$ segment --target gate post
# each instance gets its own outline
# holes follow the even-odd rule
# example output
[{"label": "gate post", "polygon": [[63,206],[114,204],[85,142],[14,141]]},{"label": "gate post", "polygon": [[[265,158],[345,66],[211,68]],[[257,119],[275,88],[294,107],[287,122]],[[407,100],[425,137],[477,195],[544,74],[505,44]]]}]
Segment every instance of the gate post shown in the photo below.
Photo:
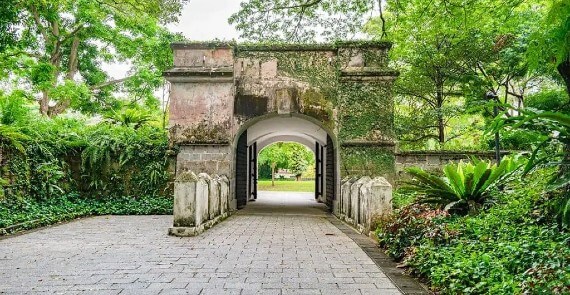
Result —
[{"label": "gate post", "polygon": [[393,129],[394,103],[391,90],[392,85],[399,73],[387,67],[388,54],[391,44],[386,42],[347,42],[339,44],[339,57],[341,61],[338,114],[341,169],[341,177],[350,176],[384,176],[391,180],[395,171],[394,149],[395,145],[395,138]]}]

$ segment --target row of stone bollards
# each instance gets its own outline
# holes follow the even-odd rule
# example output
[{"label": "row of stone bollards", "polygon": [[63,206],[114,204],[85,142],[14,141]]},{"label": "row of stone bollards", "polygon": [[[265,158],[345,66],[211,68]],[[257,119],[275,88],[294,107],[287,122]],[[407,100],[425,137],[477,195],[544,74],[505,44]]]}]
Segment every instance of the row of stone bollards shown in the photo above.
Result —
[{"label": "row of stone bollards", "polygon": [[391,212],[392,208],[392,186],[385,178],[381,177],[372,178],[368,176],[358,178],[355,177],[343,179],[341,183],[341,193],[335,204],[335,208],[334,213],[341,219],[355,227],[359,231],[364,234],[368,234],[376,229],[379,219]]},{"label": "row of stone bollards", "polygon": [[229,181],[227,177],[215,175],[211,176],[205,173],[196,174],[190,171],[182,172],[176,179],[174,186],[174,225],[169,230],[169,235],[180,236],[194,236],[199,234],[228,217],[235,203],[230,198]]}]

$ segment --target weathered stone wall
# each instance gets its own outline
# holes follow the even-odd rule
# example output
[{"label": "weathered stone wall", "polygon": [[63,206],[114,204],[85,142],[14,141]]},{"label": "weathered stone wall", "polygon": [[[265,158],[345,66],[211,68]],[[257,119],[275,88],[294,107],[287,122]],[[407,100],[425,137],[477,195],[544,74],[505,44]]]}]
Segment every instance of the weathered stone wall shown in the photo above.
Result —
[{"label": "weathered stone wall", "polygon": [[179,175],[185,171],[198,171],[201,173],[224,175],[230,175],[232,166],[231,147],[227,145],[214,144],[210,145],[203,144],[201,145],[182,145],[177,156],[177,163],[176,167],[177,175]]},{"label": "weathered stone wall", "polygon": [[[395,154],[395,165],[398,178],[405,177],[405,169],[411,167],[418,167],[425,170],[436,171],[441,171],[444,165],[448,164],[450,162],[469,161],[471,157],[475,157],[479,159],[488,160],[495,160],[495,153],[492,151],[487,151],[483,152],[479,151],[409,151],[407,152],[400,152]],[[510,151],[502,151],[501,155],[507,155],[511,153]]]},{"label": "weathered stone wall", "polygon": [[377,222],[382,216],[390,213],[392,209],[392,186],[385,178],[381,177],[372,178],[368,176],[365,176],[360,178],[352,177],[345,178],[341,183],[341,191],[339,200],[335,205],[334,214],[346,222],[352,225],[363,234],[368,234],[376,229]]},{"label": "weathered stone wall", "polygon": [[215,175],[210,176],[205,173],[196,174],[189,171],[184,171],[178,175],[174,185],[175,196],[174,203],[174,219],[173,226],[169,230],[169,234],[177,236],[194,236],[213,226],[230,215],[230,213],[236,209],[230,205],[235,204],[229,192],[230,183],[227,177]]}]

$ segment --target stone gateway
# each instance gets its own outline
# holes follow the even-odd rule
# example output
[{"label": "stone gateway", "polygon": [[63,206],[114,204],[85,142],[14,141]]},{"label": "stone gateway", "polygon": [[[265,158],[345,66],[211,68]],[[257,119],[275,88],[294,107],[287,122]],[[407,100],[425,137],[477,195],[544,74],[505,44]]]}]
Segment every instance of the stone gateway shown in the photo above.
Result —
[{"label": "stone gateway", "polygon": [[[365,42],[340,42],[332,44],[292,45],[239,44],[212,42],[171,44],[174,54],[174,67],[163,74],[171,84],[170,105],[170,145],[176,153],[175,211],[175,226],[169,233],[177,235],[194,235],[228,215],[227,212],[242,208],[257,197],[257,153],[266,146],[279,141],[295,141],[310,147],[316,155],[316,168],[315,198],[328,206],[330,211],[340,215],[344,214],[357,225],[374,224],[369,218],[378,212],[360,212],[369,208],[378,208],[378,204],[359,204],[358,200],[369,202],[378,198],[358,194],[375,192],[379,189],[366,189],[357,194],[350,191],[353,203],[341,202],[341,179],[359,178],[359,184],[365,187],[380,187],[367,182],[381,183],[390,190],[389,183],[381,181],[378,176],[392,181],[395,170],[393,120],[394,106],[391,89],[398,72],[387,67],[390,42]],[[383,204],[389,201],[383,191],[381,199]],[[377,210],[384,213],[386,204]]]}]

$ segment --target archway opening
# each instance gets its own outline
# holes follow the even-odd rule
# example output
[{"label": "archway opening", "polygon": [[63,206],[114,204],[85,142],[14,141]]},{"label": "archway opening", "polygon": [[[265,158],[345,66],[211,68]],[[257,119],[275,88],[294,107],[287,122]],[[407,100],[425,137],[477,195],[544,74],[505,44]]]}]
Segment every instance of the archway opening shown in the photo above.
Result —
[{"label": "archway opening", "polygon": [[332,211],[335,198],[337,178],[336,151],[333,140],[328,131],[318,123],[300,116],[275,116],[258,120],[244,127],[236,142],[235,189],[238,209],[244,208],[248,203],[256,200],[259,196],[258,186],[260,173],[259,156],[260,152],[276,143],[294,142],[304,146],[311,151],[314,156],[314,165],[312,199],[313,203],[324,203],[329,211]]}]

